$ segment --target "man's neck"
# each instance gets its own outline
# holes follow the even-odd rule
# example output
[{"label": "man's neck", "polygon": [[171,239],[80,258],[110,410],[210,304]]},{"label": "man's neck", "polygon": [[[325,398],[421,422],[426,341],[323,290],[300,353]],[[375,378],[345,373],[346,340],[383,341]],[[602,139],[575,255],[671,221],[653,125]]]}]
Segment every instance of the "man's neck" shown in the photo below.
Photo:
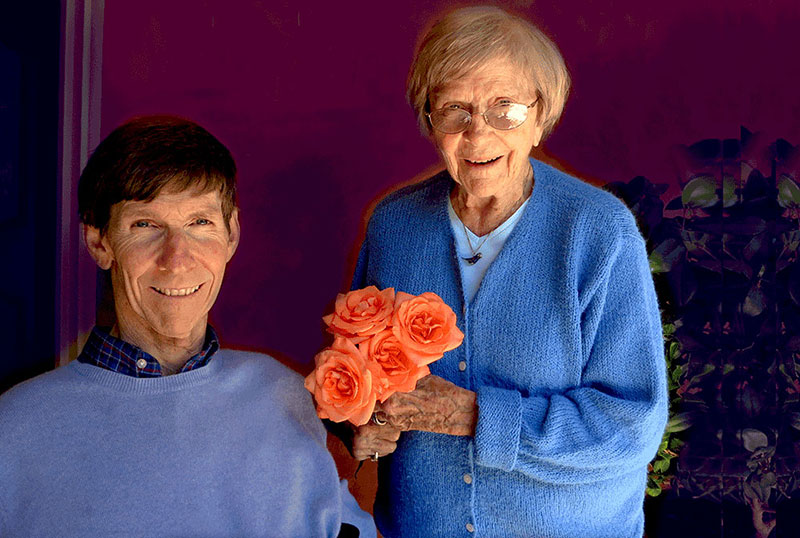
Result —
[{"label": "man's neck", "polygon": [[162,375],[170,375],[178,372],[190,358],[200,353],[204,344],[207,324],[205,322],[192,329],[191,333],[183,337],[170,337],[144,330],[137,326],[118,321],[110,333],[122,340],[136,346],[156,359],[160,366]]}]

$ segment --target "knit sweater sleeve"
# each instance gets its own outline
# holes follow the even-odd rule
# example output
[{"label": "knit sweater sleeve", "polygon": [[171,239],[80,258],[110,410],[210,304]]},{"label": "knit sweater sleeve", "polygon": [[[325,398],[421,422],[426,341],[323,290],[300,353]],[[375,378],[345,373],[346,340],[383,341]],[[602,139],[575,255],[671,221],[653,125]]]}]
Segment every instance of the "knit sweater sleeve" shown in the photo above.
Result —
[{"label": "knit sweater sleeve", "polygon": [[608,258],[609,262],[585,302],[580,323],[583,352],[582,382],[572,388],[548,393],[524,394],[517,390],[488,386],[477,387],[479,413],[475,439],[478,463],[485,466],[524,473],[544,482],[561,484],[582,483],[614,477],[644,467],[653,457],[660,442],[667,415],[667,396],[660,316],[643,241],[639,236],[624,234]]}]

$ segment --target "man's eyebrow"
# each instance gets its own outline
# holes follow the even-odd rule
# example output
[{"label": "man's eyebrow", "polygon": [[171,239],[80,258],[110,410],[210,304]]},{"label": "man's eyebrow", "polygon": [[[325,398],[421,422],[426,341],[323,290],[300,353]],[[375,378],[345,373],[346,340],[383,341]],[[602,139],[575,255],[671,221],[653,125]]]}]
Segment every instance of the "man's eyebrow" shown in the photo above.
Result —
[{"label": "man's eyebrow", "polygon": [[193,210],[188,212],[187,215],[190,218],[204,217],[222,215],[222,210],[220,206],[214,205],[209,204],[209,205],[202,206]]},{"label": "man's eyebrow", "polygon": [[145,203],[137,202],[133,202],[125,204],[121,207],[119,212],[120,216],[128,217],[137,216],[155,216],[155,214]]},{"label": "man's eyebrow", "polygon": [[[152,210],[147,203],[139,202],[133,202],[122,207],[120,211],[120,216],[127,218],[136,217],[158,217],[161,215],[157,212]],[[208,204],[190,210],[186,213],[188,217],[204,216],[222,213],[222,209],[218,205]]]}]

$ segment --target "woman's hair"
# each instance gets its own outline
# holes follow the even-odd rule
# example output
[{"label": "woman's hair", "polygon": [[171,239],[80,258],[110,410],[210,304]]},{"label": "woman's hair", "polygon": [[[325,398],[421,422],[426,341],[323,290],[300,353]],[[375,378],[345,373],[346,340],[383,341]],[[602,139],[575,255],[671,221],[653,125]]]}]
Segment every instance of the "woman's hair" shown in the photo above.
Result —
[{"label": "woman's hair", "polygon": [[109,223],[111,208],[116,203],[129,200],[152,201],[166,188],[179,192],[198,187],[203,192],[217,191],[220,195],[222,212],[227,227],[236,204],[236,165],[228,149],[204,128],[191,121],[171,116],[147,116],[133,119],[116,128],[98,145],[81,174],[78,189],[78,206],[81,222],[105,232]]},{"label": "woman's hair", "polygon": [[561,54],[555,44],[537,28],[522,18],[508,13],[498,8],[481,6],[457,9],[448,13],[431,27],[422,40],[411,66],[407,84],[407,99],[415,111],[421,129],[427,134],[431,130],[426,115],[430,110],[430,95],[448,82],[499,59],[508,59],[520,69],[520,73],[528,79],[539,100],[539,119],[545,136],[552,130],[562,113],[570,89],[570,77]]}]

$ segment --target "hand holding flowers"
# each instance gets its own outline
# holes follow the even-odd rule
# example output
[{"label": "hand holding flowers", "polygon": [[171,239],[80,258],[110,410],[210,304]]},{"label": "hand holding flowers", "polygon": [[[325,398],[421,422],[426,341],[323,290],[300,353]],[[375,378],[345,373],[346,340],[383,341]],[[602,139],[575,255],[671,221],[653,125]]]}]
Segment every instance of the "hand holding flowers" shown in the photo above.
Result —
[{"label": "hand holding flowers", "polygon": [[377,401],[386,402],[393,394],[413,391],[419,380],[431,373],[427,365],[442,357],[445,352],[457,348],[463,340],[463,334],[456,325],[456,315],[436,294],[428,292],[415,296],[401,292],[395,293],[393,289],[378,290],[374,285],[366,288],[337,296],[334,313],[322,318],[335,337],[333,345],[321,351],[315,358],[315,370],[305,379],[305,386],[316,398],[318,416],[338,422],[348,421],[357,426],[365,424],[373,413]]}]

